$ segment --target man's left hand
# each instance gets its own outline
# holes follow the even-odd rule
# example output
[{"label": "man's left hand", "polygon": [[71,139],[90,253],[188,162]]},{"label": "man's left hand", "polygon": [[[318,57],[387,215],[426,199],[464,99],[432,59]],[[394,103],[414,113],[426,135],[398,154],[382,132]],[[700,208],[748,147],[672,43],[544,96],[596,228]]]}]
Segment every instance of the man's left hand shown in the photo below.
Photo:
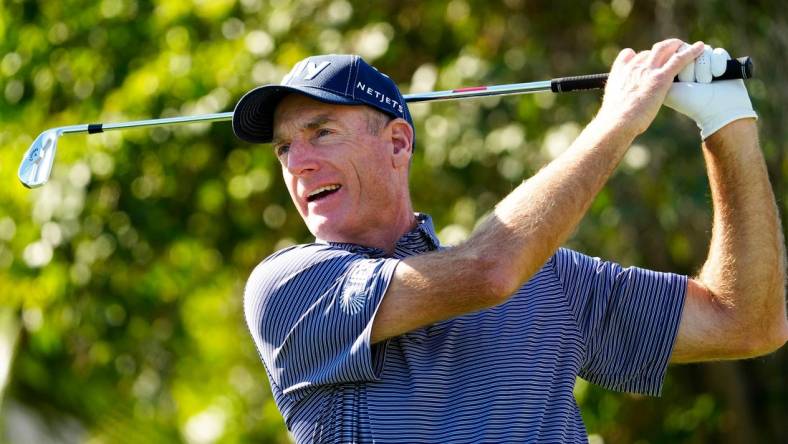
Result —
[{"label": "man's left hand", "polygon": [[693,119],[701,130],[701,136],[704,140],[724,126],[733,121],[744,118],[757,118],[746,89],[742,80],[712,81],[713,76],[718,76],[724,73],[727,61],[730,57],[727,51],[721,48],[712,49],[707,44],[702,54],[680,72],[678,76],[680,82],[673,84],[666,97],[664,104]]}]

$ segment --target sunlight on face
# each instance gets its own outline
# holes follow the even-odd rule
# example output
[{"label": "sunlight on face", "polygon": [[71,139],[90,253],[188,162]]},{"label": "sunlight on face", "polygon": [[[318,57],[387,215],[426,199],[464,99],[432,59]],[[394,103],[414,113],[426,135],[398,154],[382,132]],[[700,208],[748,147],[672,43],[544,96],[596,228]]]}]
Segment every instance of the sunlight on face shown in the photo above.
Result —
[{"label": "sunlight on face", "polygon": [[369,117],[375,112],[364,106],[345,106],[322,103],[294,93],[282,100],[275,112],[273,148],[282,165],[283,176],[293,201],[313,235],[323,240],[362,243],[374,232],[399,219],[404,211],[411,211],[407,189],[407,173],[403,174],[393,161],[392,147],[385,126],[376,133]]}]

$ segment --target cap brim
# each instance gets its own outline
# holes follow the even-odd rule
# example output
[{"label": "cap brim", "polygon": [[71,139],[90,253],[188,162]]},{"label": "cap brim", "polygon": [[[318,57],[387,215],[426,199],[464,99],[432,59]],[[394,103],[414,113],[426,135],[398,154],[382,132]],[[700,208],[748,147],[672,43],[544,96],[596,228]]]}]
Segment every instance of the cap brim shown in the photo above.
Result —
[{"label": "cap brim", "polygon": [[237,137],[245,141],[253,143],[270,143],[273,136],[273,119],[275,110],[280,101],[288,94],[295,93],[303,95],[325,103],[337,104],[356,105],[360,103],[353,100],[322,89],[305,86],[297,87],[278,85],[265,85],[250,91],[241,98],[234,109],[232,123],[233,130]]}]

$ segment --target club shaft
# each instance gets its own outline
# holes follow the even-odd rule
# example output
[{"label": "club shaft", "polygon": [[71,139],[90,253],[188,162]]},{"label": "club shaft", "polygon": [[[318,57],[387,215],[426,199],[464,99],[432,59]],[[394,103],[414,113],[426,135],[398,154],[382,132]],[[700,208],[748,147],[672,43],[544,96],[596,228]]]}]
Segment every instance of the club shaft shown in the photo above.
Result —
[{"label": "club shaft", "polygon": [[[538,81],[536,82],[486,86],[410,94],[402,96],[407,103],[414,103],[436,101],[458,100],[478,97],[523,94],[550,91],[551,81]],[[232,120],[233,112],[223,112],[210,114],[162,118],[123,122],[96,124],[84,124],[65,127],[60,128],[62,134],[73,133],[95,133],[113,130],[161,126],[185,123],[228,121]]]},{"label": "club shaft", "polygon": [[418,93],[410,94],[403,96],[404,100],[409,103],[415,103],[431,101],[436,101],[455,100],[478,97],[521,94],[533,93],[547,91],[551,91],[551,80],[522,83],[488,86],[483,86],[441,91]]},{"label": "club shaft", "polygon": [[[560,78],[544,81],[487,86],[481,86],[449,90],[409,94],[402,97],[408,103],[415,103],[433,101],[442,101],[491,96],[526,94],[547,91],[556,93],[603,88],[607,80],[608,73],[591,75]],[[118,129],[123,129],[170,125],[184,123],[226,121],[232,120],[233,112],[225,112],[210,114],[152,119],[117,123],[77,125],[60,128],[61,133],[78,133],[82,132],[95,133]],[[746,79],[752,77],[752,60],[748,57],[728,60],[725,72],[712,80],[739,79]]]},{"label": "club shaft", "polygon": [[163,118],[127,122],[103,124],[102,127],[103,131],[118,129],[124,129],[141,127],[176,124],[183,123],[202,122],[227,121],[232,119],[233,112],[218,113],[190,116],[183,116]]}]

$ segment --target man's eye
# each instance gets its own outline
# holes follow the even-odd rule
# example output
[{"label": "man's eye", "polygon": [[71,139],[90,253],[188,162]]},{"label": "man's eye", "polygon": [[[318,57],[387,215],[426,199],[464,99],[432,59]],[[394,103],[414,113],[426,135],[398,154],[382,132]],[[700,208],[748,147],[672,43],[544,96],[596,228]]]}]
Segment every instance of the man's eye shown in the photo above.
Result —
[{"label": "man's eye", "polygon": [[280,145],[276,146],[275,151],[277,157],[281,157],[285,155],[289,152],[289,145],[283,144],[284,145]]},{"label": "man's eye", "polygon": [[319,137],[327,136],[327,135],[331,134],[331,131],[329,129],[321,128],[322,129],[318,129],[316,134],[318,138]]}]

